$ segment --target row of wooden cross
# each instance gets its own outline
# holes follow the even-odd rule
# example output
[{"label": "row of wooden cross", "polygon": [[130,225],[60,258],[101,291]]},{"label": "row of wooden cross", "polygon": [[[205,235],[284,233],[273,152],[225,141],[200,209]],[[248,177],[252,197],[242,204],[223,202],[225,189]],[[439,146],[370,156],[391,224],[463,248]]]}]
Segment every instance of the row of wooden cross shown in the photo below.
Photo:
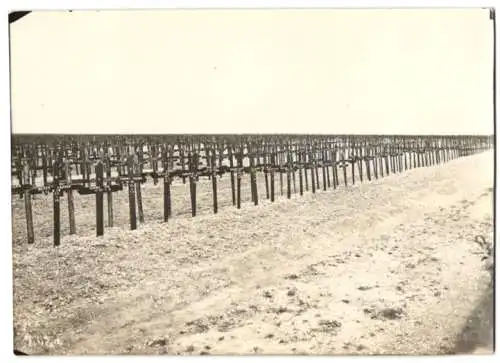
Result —
[{"label": "row of wooden cross", "polygon": [[[245,174],[250,174],[251,200],[257,206],[259,199],[257,187],[257,171],[263,171],[265,176],[266,198],[275,201],[275,174],[279,172],[280,178],[281,195],[283,195],[284,175],[286,175],[287,198],[291,198],[292,190],[296,193],[296,173],[299,173],[299,191],[300,195],[309,190],[309,176],[311,189],[313,193],[320,188],[319,170],[322,170],[323,182],[323,189],[339,186],[338,168],[342,169],[344,185],[348,185],[347,171],[350,165],[353,185],[355,181],[355,164],[357,166],[360,179],[363,183],[364,167],[368,180],[403,171],[413,167],[428,166],[445,162],[460,155],[459,150],[441,149],[430,149],[412,153],[380,153],[352,154],[338,160],[334,158],[326,161],[313,159],[303,163],[300,156],[296,162],[289,154],[285,164],[274,165],[272,160],[270,166],[258,166],[255,158],[249,158],[250,167],[243,167],[243,154],[237,154],[237,165],[231,165],[227,170],[230,174],[231,180],[232,202],[237,208],[241,208],[241,187],[242,179]],[[113,193],[128,186],[130,223],[131,230],[137,229],[137,212],[140,224],[145,222],[142,204],[141,184],[147,180],[141,172],[141,161],[137,154],[128,155],[125,165],[128,171],[127,175],[111,176],[112,163],[100,159],[94,164],[95,178],[83,180],[73,180],[71,176],[71,161],[59,157],[53,165],[53,180],[50,190],[44,189],[53,193],[53,204],[54,246],[60,245],[61,207],[61,197],[66,193],[68,200],[70,234],[76,233],[73,193],[75,189],[81,194],[94,194],[96,199],[96,236],[104,235],[104,194],[107,194],[108,217],[108,226],[113,228]],[[196,216],[196,187],[199,176],[199,155],[192,152],[188,170],[176,174],[167,168],[154,174],[156,180],[163,178],[164,223],[172,216],[171,183],[176,176],[189,179],[192,216]],[[34,243],[31,196],[38,187],[30,188],[30,184],[23,184],[21,194],[25,200],[26,214],[28,229],[28,243]],[[218,213],[217,176],[222,177],[215,165],[215,152],[212,156],[213,163],[208,173],[203,173],[212,181],[213,203],[213,212]],[[29,182],[26,176],[23,181]],[[167,158],[166,165],[170,164]]]}]

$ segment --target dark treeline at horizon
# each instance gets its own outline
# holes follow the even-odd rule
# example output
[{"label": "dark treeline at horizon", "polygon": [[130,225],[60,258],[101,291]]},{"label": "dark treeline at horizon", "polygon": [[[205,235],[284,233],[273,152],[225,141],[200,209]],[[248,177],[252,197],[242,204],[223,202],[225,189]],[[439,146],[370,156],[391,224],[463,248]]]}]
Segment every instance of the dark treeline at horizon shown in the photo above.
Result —
[{"label": "dark treeline at horizon", "polygon": [[308,136],[329,137],[348,136],[379,136],[396,137],[400,136],[417,137],[454,137],[461,136],[465,137],[470,136],[494,136],[494,133],[488,134],[476,133],[478,134],[456,134],[452,133],[448,134],[441,133],[429,134],[402,134],[396,133],[392,134],[388,133],[380,133],[376,134],[370,133],[340,133],[336,134],[330,133],[198,133],[159,133],[155,134],[131,133],[118,133],[114,134],[104,133],[100,134],[70,133],[62,134],[56,133],[11,133],[12,138],[18,138],[23,137],[30,138],[35,137],[78,138],[97,137],[95,138],[110,137],[216,137],[239,136],[257,137],[260,136],[266,137],[279,136],[299,137]]},{"label": "dark treeline at horizon", "polygon": [[53,146],[60,145],[73,145],[89,143],[120,144],[159,144],[194,143],[204,143],[211,140],[218,142],[238,143],[252,141],[276,142],[280,139],[287,140],[316,140],[320,142],[333,139],[347,139],[351,138],[360,140],[373,138],[389,140],[394,139],[420,140],[436,138],[447,139],[494,138],[494,135],[456,135],[451,134],[443,135],[381,134],[264,134],[248,134],[243,133],[239,134],[11,134],[11,143],[12,147],[29,144]]},{"label": "dark treeline at horizon", "polygon": [[449,134],[445,135],[379,134],[257,134],[248,134],[243,133],[239,134],[11,134],[11,148],[23,145],[38,145],[51,147],[90,144],[112,145],[183,144],[202,144],[214,142],[218,143],[237,144],[251,142],[277,143],[290,141],[315,142],[322,142],[336,140],[350,140],[356,142],[363,142],[369,140],[386,143],[407,140],[411,142],[437,139],[457,141],[471,139],[483,139],[485,143],[494,140],[494,135],[458,135]]}]

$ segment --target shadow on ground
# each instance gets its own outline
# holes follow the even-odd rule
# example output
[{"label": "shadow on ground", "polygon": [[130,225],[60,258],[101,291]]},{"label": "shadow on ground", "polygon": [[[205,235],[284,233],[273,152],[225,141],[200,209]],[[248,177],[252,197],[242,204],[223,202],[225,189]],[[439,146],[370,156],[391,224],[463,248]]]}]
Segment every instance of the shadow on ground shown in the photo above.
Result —
[{"label": "shadow on ground", "polygon": [[483,354],[494,353],[494,306],[494,288],[489,288],[485,293],[483,298],[478,306],[469,317],[457,339],[455,347],[449,354]]}]

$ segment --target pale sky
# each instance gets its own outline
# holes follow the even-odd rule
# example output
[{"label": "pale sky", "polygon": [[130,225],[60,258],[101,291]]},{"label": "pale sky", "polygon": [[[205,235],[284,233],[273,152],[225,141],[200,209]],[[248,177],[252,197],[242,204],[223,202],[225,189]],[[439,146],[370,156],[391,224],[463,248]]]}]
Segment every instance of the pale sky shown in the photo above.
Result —
[{"label": "pale sky", "polygon": [[11,25],[12,129],[14,133],[379,133],[431,134],[435,133],[488,134],[493,133],[492,90],[493,47],[492,25],[487,10],[193,10],[66,12],[39,12],[30,14]]}]

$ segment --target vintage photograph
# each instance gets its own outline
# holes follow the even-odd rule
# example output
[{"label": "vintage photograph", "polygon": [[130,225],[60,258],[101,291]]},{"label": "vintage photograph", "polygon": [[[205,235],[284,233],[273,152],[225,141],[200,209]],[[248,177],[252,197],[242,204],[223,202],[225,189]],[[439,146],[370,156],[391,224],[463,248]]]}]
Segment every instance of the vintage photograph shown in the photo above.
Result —
[{"label": "vintage photograph", "polygon": [[11,101],[11,185],[14,355],[445,355],[494,353],[494,318],[495,72],[495,10],[487,8],[275,9],[201,9],[16,11],[9,14]]}]

